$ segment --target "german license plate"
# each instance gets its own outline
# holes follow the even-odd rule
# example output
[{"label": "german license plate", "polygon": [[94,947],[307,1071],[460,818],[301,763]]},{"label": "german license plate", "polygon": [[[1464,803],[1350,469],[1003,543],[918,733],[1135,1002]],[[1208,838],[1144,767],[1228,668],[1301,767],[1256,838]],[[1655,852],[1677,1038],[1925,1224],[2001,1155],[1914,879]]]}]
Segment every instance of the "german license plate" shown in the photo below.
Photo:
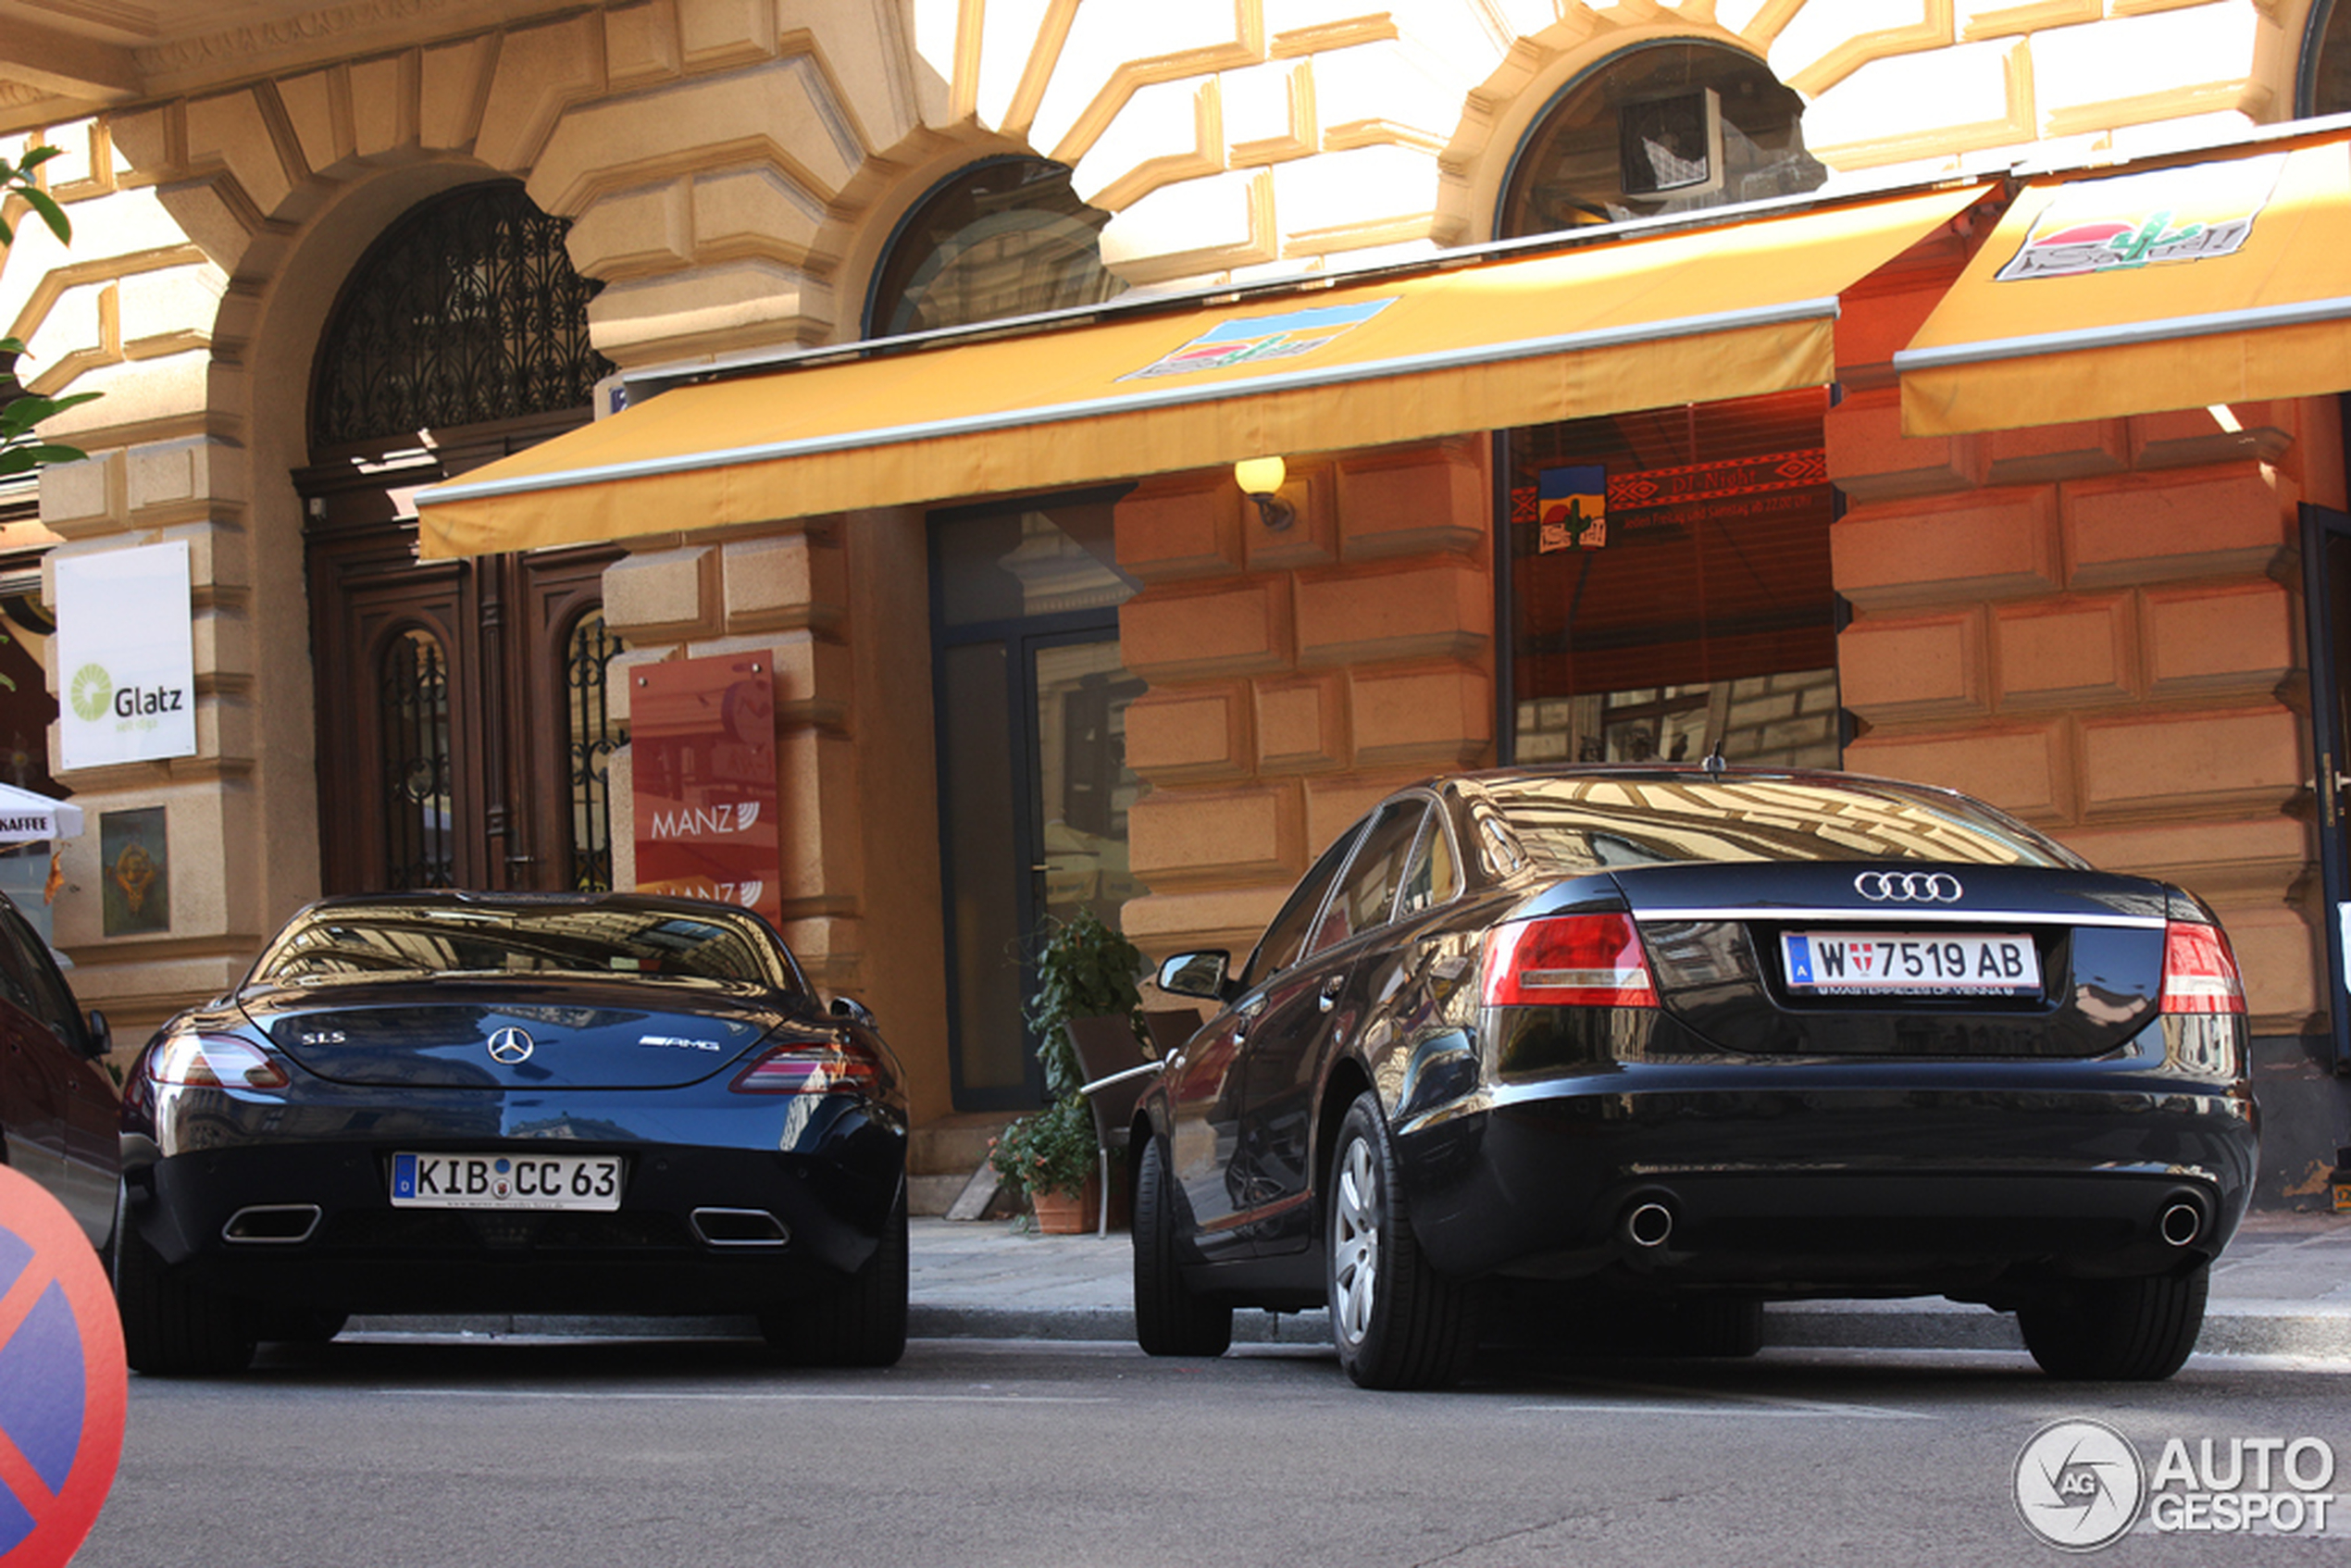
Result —
[{"label": "german license plate", "polygon": [[2030,936],[2013,933],[1790,932],[1782,934],[1787,983],[1791,990],[1810,995],[2039,996],[2042,986],[2035,946]]},{"label": "german license plate", "polygon": [[467,1154],[398,1152],[392,1156],[391,1202],[397,1207],[517,1210],[617,1210],[620,1202],[622,1160],[617,1155],[529,1154]]}]

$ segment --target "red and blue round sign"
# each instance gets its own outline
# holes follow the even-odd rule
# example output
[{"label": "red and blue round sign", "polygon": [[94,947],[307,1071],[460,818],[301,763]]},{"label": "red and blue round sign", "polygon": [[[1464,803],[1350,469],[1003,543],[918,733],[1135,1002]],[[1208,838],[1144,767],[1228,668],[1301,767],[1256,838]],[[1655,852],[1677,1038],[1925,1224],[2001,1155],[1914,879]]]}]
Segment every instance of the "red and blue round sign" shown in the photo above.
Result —
[{"label": "red and blue round sign", "polygon": [[82,1543],[106,1500],[118,1464],[124,1426],[127,1376],[119,1321],[105,1271],[84,1234],[65,1209],[30,1177],[0,1164],[0,1568],[62,1568]]}]

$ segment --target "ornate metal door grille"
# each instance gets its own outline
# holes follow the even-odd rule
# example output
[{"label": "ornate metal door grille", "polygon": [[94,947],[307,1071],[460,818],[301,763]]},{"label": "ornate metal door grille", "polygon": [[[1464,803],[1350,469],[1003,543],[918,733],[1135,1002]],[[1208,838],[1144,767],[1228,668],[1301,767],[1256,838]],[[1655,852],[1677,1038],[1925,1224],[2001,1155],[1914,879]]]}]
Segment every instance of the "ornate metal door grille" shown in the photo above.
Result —
[{"label": "ornate metal door grille", "polygon": [[394,637],[385,650],[380,678],[384,787],[382,794],[390,887],[400,890],[454,886],[454,840],[450,710],[446,655],[438,638],[413,628]]},{"label": "ornate metal door grille", "polygon": [[415,210],[379,242],[351,276],[320,353],[312,404],[313,449],[586,406],[597,380],[616,368],[591,346],[586,307],[597,286],[573,272],[563,243],[569,222],[540,212],[516,183],[469,187]]},{"label": "ornate metal door grille", "polygon": [[579,890],[609,890],[613,884],[611,791],[607,775],[611,754],[628,740],[627,728],[610,715],[607,667],[624,644],[607,629],[601,608],[580,617],[569,640],[566,670],[569,715],[569,773],[573,826],[571,885]]}]

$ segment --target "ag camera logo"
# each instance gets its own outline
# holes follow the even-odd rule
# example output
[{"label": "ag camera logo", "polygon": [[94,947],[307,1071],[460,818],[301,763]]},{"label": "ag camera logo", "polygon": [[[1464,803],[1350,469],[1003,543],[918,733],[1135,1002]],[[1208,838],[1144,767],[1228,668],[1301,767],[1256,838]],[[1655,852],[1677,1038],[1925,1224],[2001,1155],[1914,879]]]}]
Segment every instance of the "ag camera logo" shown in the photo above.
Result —
[{"label": "ag camera logo", "polygon": [[2146,1490],[2146,1474],[2136,1450],[2115,1428],[2094,1420],[2066,1420],[2045,1426],[2023,1446],[2015,1463],[2012,1490],[2019,1519],[2043,1542],[2063,1550],[2084,1552],[2106,1547],[2129,1531],[2137,1519]]},{"label": "ag camera logo", "polygon": [[2317,1437],[2250,1437],[2190,1442],[2176,1437],[2166,1440],[2151,1475],[2128,1439],[2105,1423],[2077,1418],[2054,1423],[2038,1430],[2019,1453],[2011,1481],[2018,1517],[2035,1537],[2058,1549],[2085,1553],[2110,1545],[2144,1521],[2158,1535],[2232,1534],[2268,1537],[2315,1537],[2328,1534],[2337,1457],[2329,1443]]}]

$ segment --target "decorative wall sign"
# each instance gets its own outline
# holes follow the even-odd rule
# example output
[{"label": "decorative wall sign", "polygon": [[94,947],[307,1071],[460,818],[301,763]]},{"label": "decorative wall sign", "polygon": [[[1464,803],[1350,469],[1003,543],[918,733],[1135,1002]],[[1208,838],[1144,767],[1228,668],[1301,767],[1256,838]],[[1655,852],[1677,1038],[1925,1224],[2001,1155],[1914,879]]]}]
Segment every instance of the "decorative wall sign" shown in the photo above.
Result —
[{"label": "decorative wall sign", "polygon": [[67,770],[195,754],[196,750],[190,551],[184,540],[163,544],[58,558],[54,568],[57,606],[56,668],[64,688],[58,716],[61,761]]},{"label": "decorative wall sign", "polygon": [[1565,466],[1543,469],[1538,476],[1538,506],[1537,554],[1547,554],[1570,548],[1600,549],[1607,543],[1608,474],[1604,466]]},{"label": "decorative wall sign", "polygon": [[742,905],[781,923],[779,833],[772,665],[765,655],[718,655],[641,666],[630,671],[630,724],[637,887],[641,891],[680,894]]},{"label": "decorative wall sign", "polygon": [[103,883],[103,934],[107,937],[167,931],[170,928],[168,833],[165,807],[100,813],[100,845]]}]

